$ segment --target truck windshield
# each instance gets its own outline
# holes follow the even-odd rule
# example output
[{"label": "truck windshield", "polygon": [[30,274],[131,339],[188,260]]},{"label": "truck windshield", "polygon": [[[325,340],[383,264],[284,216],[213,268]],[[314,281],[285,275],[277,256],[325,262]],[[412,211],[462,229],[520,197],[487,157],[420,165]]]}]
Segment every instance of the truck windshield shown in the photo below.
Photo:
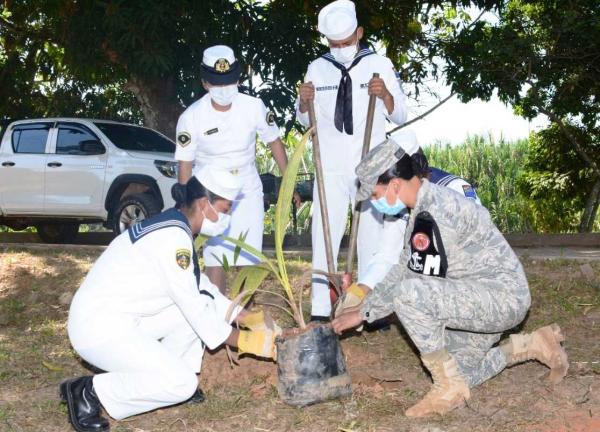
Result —
[{"label": "truck windshield", "polygon": [[151,129],[136,126],[110,123],[95,122],[94,124],[120,149],[134,151],[143,151],[175,153],[175,144],[164,136]]}]

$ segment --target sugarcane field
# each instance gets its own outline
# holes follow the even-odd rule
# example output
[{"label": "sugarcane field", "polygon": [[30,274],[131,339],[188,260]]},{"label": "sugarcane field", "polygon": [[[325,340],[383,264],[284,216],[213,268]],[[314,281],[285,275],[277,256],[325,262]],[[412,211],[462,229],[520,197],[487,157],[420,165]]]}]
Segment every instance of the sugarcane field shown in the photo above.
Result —
[{"label": "sugarcane field", "polygon": [[600,432],[600,3],[596,0],[551,1],[545,0],[208,0],[60,1],[3,0],[0,9],[0,432],[310,431],[337,432]]}]

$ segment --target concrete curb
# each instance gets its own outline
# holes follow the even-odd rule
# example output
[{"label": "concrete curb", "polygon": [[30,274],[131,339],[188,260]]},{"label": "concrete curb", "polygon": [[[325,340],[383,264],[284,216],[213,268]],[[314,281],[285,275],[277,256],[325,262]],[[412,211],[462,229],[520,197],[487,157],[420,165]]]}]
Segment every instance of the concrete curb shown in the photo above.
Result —
[{"label": "concrete curb", "polygon": [[[511,246],[517,248],[528,248],[551,247],[557,248],[566,247],[600,248],[600,233],[588,233],[586,234],[506,234],[505,237]],[[113,232],[88,232],[79,234],[74,244],[81,245],[107,245],[114,237]],[[0,243],[42,243],[36,233],[26,232],[10,232],[8,233],[0,233]],[[287,235],[283,247],[290,248],[297,248],[302,249],[311,247],[311,238],[310,234],[303,234],[299,235]],[[266,234],[263,238],[263,244],[265,248],[274,247],[274,243],[273,236]],[[346,249],[348,242],[348,236],[344,236],[341,247]]]}]

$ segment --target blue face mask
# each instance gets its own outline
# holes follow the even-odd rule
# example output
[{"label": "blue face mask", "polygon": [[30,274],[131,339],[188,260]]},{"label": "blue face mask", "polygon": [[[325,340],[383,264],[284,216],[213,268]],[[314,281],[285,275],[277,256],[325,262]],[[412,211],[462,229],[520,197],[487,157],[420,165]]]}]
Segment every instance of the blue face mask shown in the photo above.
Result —
[{"label": "blue face mask", "polygon": [[400,199],[396,197],[396,201],[394,205],[390,205],[387,201],[386,197],[388,188],[383,196],[380,198],[375,200],[371,200],[372,206],[379,212],[388,215],[392,216],[398,214],[406,208],[406,206]]}]

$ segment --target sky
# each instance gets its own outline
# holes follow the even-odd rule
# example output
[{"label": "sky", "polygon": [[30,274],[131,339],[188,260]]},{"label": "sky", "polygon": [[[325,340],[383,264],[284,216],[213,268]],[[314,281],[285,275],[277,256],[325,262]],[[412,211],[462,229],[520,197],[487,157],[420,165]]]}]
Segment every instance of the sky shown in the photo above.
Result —
[{"label": "sky", "polygon": [[[455,96],[435,111],[419,121],[409,126],[416,134],[420,144],[424,146],[438,142],[454,144],[460,143],[469,135],[490,135],[496,140],[503,138],[509,141],[528,137],[530,132],[545,127],[548,123],[545,117],[534,118],[531,122],[513,114],[512,108],[503,104],[495,95],[489,102],[474,100],[466,104],[461,102]],[[420,106],[413,100],[409,99],[409,120],[419,115],[436,104],[435,100],[421,102]],[[450,88],[440,87],[439,94],[443,97],[450,93]]]},{"label": "sky", "polygon": [[[459,101],[456,96],[422,120],[409,126],[414,130],[421,145],[428,145],[438,142],[454,144],[461,143],[468,135],[478,135],[491,136],[494,140],[504,139],[510,141],[528,137],[530,132],[545,128],[549,124],[544,115],[534,119],[531,122],[521,117],[514,115],[512,108],[505,105],[495,96],[489,101],[474,100],[466,104]],[[427,99],[423,98],[418,105],[414,100],[408,99],[409,114],[408,120],[416,117],[435,105],[437,101],[432,98]],[[429,86],[442,100],[452,91],[441,80]],[[498,23],[498,17],[492,13],[486,11],[480,18],[491,23]],[[472,18],[480,16],[481,10],[474,8],[467,8],[466,10]],[[443,62],[439,67],[443,70]]]}]

